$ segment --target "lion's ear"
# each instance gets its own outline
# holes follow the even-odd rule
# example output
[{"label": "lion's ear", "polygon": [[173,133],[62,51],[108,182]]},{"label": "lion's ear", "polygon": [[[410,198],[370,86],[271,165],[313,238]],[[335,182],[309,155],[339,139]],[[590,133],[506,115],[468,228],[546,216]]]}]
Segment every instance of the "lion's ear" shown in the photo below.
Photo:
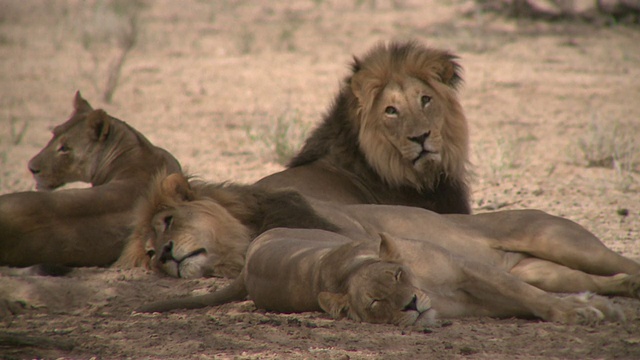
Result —
[{"label": "lion's ear", "polygon": [[400,253],[397,248],[396,244],[391,235],[384,233],[379,233],[381,239],[379,251],[379,256],[383,261],[398,262],[400,261],[401,257]]},{"label": "lion's ear", "polygon": [[91,112],[87,117],[87,121],[90,131],[91,138],[96,141],[104,141],[108,137],[110,129],[110,121],[107,114],[104,110],[99,109]]},{"label": "lion's ear", "polygon": [[444,84],[455,89],[462,83],[462,79],[461,74],[462,70],[461,66],[454,60],[458,57],[450,54],[447,53],[443,54],[436,72]]},{"label": "lion's ear", "polygon": [[79,90],[78,90],[75,95],[74,100],[74,108],[77,114],[78,113],[84,113],[92,111],[93,109],[89,103],[82,97]]},{"label": "lion's ear", "polygon": [[174,173],[167,176],[162,182],[162,193],[167,196],[180,201],[192,201],[194,198],[193,192],[188,182],[186,177],[178,173]]},{"label": "lion's ear", "polygon": [[343,318],[347,316],[349,307],[348,302],[348,298],[346,294],[341,294],[329,292],[320,292],[318,296],[318,303],[321,309],[330,315],[333,319],[339,319]]}]

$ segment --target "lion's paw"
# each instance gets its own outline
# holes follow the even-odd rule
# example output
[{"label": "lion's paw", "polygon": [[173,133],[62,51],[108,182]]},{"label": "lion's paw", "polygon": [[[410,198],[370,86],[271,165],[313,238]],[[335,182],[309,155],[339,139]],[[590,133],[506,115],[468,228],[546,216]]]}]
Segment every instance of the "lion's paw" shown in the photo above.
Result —
[{"label": "lion's paw", "polygon": [[568,323],[586,325],[595,325],[603,321],[622,322],[626,320],[624,314],[620,308],[609,300],[608,298],[590,293],[583,293],[565,297],[563,301],[570,303],[572,308],[565,315],[565,321]]},{"label": "lion's paw", "polygon": [[599,310],[594,307],[590,306],[583,306],[572,309],[566,313],[566,323],[569,324],[586,325],[591,326],[596,325],[600,323],[605,319],[605,315]]},{"label": "lion's paw", "polygon": [[630,295],[635,298],[640,299],[640,274],[635,274],[633,275],[628,275],[626,279],[626,281],[629,291]]}]

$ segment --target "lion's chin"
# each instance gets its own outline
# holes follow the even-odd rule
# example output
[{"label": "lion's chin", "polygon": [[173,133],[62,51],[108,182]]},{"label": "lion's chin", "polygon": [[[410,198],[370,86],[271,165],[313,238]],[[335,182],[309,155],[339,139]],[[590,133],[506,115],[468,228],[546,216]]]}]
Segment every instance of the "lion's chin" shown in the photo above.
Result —
[{"label": "lion's chin", "polygon": [[442,160],[441,154],[436,152],[422,151],[418,156],[414,158],[412,162],[414,169],[420,172],[424,171],[426,169],[431,169],[439,166]]},{"label": "lion's chin", "polygon": [[172,277],[188,279],[199,278],[204,277],[206,265],[208,260],[205,253],[188,257],[179,262],[175,261],[168,261],[161,265],[161,270]]},{"label": "lion's chin", "polygon": [[60,187],[61,185],[60,183],[59,185],[53,184],[48,184],[43,182],[36,179],[36,187],[35,185],[36,190],[41,191],[52,191]]},{"label": "lion's chin", "polygon": [[204,253],[194,256],[192,256],[182,261],[179,266],[179,277],[187,279],[199,278],[204,277],[205,273],[204,268],[205,270],[208,259],[207,255]]},{"label": "lion's chin", "polygon": [[435,309],[430,309],[425,311],[421,313],[420,314],[417,318],[413,325],[416,326],[432,326],[436,324],[437,313]]}]

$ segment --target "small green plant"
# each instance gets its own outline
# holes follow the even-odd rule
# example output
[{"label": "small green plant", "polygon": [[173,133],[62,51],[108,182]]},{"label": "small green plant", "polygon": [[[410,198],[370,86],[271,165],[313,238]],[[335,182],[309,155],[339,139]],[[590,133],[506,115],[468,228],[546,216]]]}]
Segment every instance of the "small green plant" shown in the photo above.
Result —
[{"label": "small green plant", "polygon": [[283,27],[280,32],[279,39],[279,48],[289,52],[293,52],[297,50],[296,42],[296,33],[303,24],[304,23],[304,19],[303,15],[297,12],[293,11],[287,11],[284,15]]},{"label": "small green plant", "polygon": [[594,116],[587,129],[584,135],[579,138],[577,142],[577,146],[579,153],[587,167],[599,167],[613,169],[615,173],[614,180],[616,188],[622,191],[629,191],[635,182],[633,174],[638,172],[637,167],[639,163],[640,149],[640,145],[635,140],[640,136],[640,132],[635,127],[622,125],[616,121],[609,121],[601,120],[598,116]]},{"label": "small green plant", "polygon": [[503,179],[509,176],[509,171],[518,168],[522,165],[525,143],[537,140],[535,136],[528,134],[524,136],[501,136],[495,139],[495,142],[490,144],[478,144],[476,154],[478,158],[479,171],[485,174],[481,176],[495,185],[499,185]]},{"label": "small green plant", "polygon": [[255,33],[250,30],[244,27],[239,35],[238,44],[237,44],[239,52],[244,55],[249,54],[252,52],[255,42]]},{"label": "small green plant", "polygon": [[10,141],[12,145],[18,145],[21,143],[28,128],[29,123],[25,120],[22,124],[22,126],[18,126],[18,121],[15,117],[11,117],[10,122]]},{"label": "small green plant", "polygon": [[302,144],[309,130],[309,126],[303,122],[298,111],[285,111],[282,115],[278,116],[276,120],[275,126],[267,127],[261,133],[256,133],[254,128],[248,127],[246,129],[249,139],[254,142],[258,141],[262,143],[272,152],[276,162],[283,165],[287,163],[295,154],[298,149]]}]

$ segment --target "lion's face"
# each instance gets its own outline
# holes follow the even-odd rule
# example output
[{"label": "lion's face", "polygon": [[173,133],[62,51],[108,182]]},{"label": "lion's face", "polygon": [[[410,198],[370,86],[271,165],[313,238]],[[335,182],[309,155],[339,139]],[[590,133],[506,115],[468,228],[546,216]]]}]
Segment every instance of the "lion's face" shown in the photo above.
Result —
[{"label": "lion's face", "polygon": [[356,116],[361,150],[369,163],[386,182],[393,186],[410,186],[420,189],[433,187],[442,174],[457,179],[464,179],[466,162],[468,157],[468,136],[467,123],[456,95],[455,86],[460,81],[457,64],[452,60],[453,56],[439,50],[425,49],[410,44],[401,49],[381,47],[376,49],[362,61],[356,60],[355,71],[349,81],[350,90],[357,100]]},{"label": "lion's face", "polygon": [[[174,194],[165,194],[174,200],[170,206],[163,205],[158,207],[159,211],[153,215],[151,222],[153,231],[147,242],[146,249],[147,253],[151,258],[151,264],[171,276],[185,278],[194,278],[206,276],[236,277],[241,271],[250,237],[247,228],[243,225],[224,208],[213,200],[204,198],[198,199],[192,199],[187,196],[178,196]],[[181,191],[179,187],[165,186],[164,191]],[[176,175],[166,179],[170,179],[180,176]]]},{"label": "lion's face", "polygon": [[382,261],[378,261],[361,267],[352,275],[349,281],[347,294],[341,295],[322,293],[319,300],[322,308],[333,315],[340,314],[356,321],[375,323],[385,323],[403,326],[418,325],[428,325],[434,320],[435,311],[431,309],[431,300],[425,292],[413,285],[413,277],[409,269],[399,264]]},{"label": "lion's face", "polygon": [[[435,91],[420,80],[412,77],[408,77],[390,82],[382,91],[371,109],[372,123],[364,125],[373,127],[360,134],[365,137],[373,136],[372,131],[377,133],[396,151],[406,167],[415,169],[416,172],[423,172],[428,169],[440,167],[442,158],[442,127],[444,123],[444,114],[441,108],[442,106]],[[362,146],[370,144],[367,140]]]},{"label": "lion's face", "polygon": [[[436,315],[435,310],[431,309],[431,300],[425,292],[416,286],[413,274],[410,269],[402,265],[400,253],[394,240],[387,234],[381,232],[379,246],[372,252],[369,243],[352,243],[339,248],[327,256],[335,263],[332,267],[344,267],[346,263],[351,265],[350,274],[346,283],[346,293],[320,292],[318,299],[320,307],[335,318],[346,317],[356,321],[375,323],[384,323],[404,326],[417,325],[430,325],[434,320]],[[362,259],[360,264],[357,259]]]},{"label": "lion's face", "polygon": [[28,166],[34,177],[38,190],[53,190],[67,183],[77,181],[90,182],[93,161],[100,146],[100,139],[103,129],[103,118],[107,116],[102,110],[94,110],[77,92],[74,106],[75,110],[70,119],[53,129],[53,137],[43,149],[29,161]]}]

